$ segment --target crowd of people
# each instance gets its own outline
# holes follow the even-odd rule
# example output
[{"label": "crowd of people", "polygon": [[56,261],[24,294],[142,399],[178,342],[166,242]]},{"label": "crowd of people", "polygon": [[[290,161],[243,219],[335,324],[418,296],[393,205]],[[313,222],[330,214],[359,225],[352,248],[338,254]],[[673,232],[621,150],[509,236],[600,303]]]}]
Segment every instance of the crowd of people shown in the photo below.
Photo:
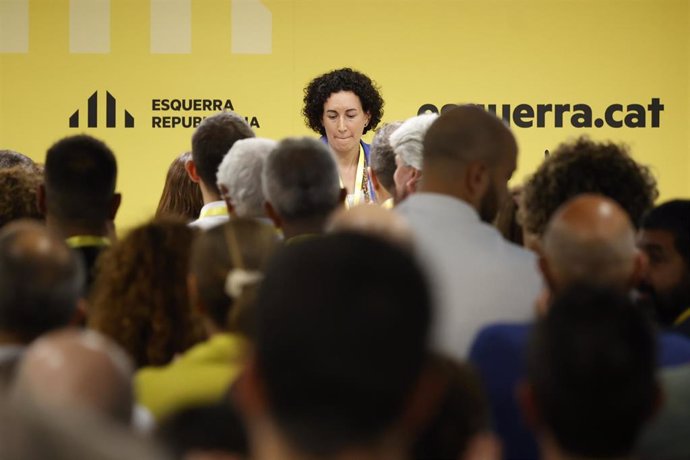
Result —
[{"label": "crowd of people", "polygon": [[[259,139],[241,116],[226,111],[204,119],[191,137],[191,150],[173,158],[156,212],[150,221],[121,233],[113,223],[123,197],[117,191],[117,156],[103,141],[83,133],[56,141],[40,163],[12,150],[0,150],[0,413],[0,459],[343,459],[690,459],[690,200],[678,199],[659,204],[655,177],[624,145],[582,137],[562,143],[519,187],[508,189],[520,152],[514,135],[503,121],[478,106],[463,105],[382,125],[384,98],[368,76],[346,67],[318,76],[305,87],[303,116],[320,138]],[[375,134],[370,146],[361,137],[371,129]]]}]

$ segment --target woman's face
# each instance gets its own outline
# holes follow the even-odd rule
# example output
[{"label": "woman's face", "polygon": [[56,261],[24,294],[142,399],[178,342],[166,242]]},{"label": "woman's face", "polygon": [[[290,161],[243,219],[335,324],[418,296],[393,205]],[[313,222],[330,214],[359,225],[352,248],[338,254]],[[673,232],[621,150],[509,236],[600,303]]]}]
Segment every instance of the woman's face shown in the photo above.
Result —
[{"label": "woman's face", "polygon": [[363,111],[360,99],[356,94],[350,91],[341,91],[336,93],[332,93],[324,104],[324,110],[322,120],[322,124],[325,130],[328,142],[332,149],[337,153],[345,154],[350,152],[359,147],[359,143],[364,130],[370,119],[370,114]]}]

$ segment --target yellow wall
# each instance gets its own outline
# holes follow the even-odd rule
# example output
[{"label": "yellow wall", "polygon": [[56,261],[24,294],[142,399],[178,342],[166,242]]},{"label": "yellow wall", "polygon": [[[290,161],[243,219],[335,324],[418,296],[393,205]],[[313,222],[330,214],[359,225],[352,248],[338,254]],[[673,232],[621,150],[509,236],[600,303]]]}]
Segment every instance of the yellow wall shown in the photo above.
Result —
[{"label": "yellow wall", "polygon": [[[660,183],[661,199],[690,195],[690,127],[688,123],[690,100],[690,8],[688,0],[567,0],[462,1],[440,0],[233,0],[177,0],[0,0],[0,148],[14,148],[42,162],[48,145],[63,136],[84,132],[103,138],[116,152],[120,168],[118,187],[124,197],[117,225],[127,228],[146,219],[154,211],[171,158],[189,148],[193,128],[152,128],[152,117],[181,114],[152,111],[152,99],[230,99],[236,111],[258,121],[257,135],[271,138],[309,134],[300,115],[303,87],[310,78],[336,67],[351,66],[366,72],[380,84],[386,103],[384,122],[409,117],[427,102],[436,106],[457,102],[508,104],[590,104],[597,119],[611,103],[648,105],[652,98],[659,98],[664,107],[658,128],[652,128],[647,112],[647,128],[573,128],[568,115],[562,128],[553,127],[553,114],[546,116],[546,127],[515,128],[521,151],[515,182],[520,182],[543,159],[543,151],[579,134],[629,143],[637,160],[652,165]],[[99,92],[99,122],[104,124],[105,91],[117,98],[117,128],[86,128],[86,100],[95,91]],[[135,116],[135,128],[124,128],[123,109]],[[81,127],[69,128],[68,119],[79,108]],[[185,19],[191,26],[190,52],[185,53]],[[175,16],[177,23],[160,18],[186,8],[190,14]],[[170,43],[179,47],[172,54],[159,52]],[[105,15],[105,23],[79,22]],[[213,112],[196,112],[182,116],[205,116]],[[26,25],[21,13],[28,4]],[[96,52],[84,53],[91,45]]]}]

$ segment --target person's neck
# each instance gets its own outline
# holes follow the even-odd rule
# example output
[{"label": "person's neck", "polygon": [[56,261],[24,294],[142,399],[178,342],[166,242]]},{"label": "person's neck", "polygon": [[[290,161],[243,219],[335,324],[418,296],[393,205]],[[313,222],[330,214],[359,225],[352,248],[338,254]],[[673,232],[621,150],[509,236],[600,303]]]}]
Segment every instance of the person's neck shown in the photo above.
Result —
[{"label": "person's neck", "polygon": [[346,169],[352,167],[356,167],[359,157],[360,150],[360,146],[358,145],[350,150],[345,152],[335,151],[335,156],[337,160],[338,165],[341,170]]},{"label": "person's neck", "polygon": [[421,193],[431,193],[449,196],[463,201],[475,209],[477,209],[476,205],[472,203],[467,193],[462,188],[457,185],[427,179],[420,181],[417,191]]},{"label": "person's neck", "polygon": [[220,201],[221,199],[220,195],[209,187],[201,180],[198,184],[201,191],[204,205],[211,203],[211,202]]},{"label": "person's neck", "polygon": [[66,222],[56,218],[49,214],[46,217],[46,227],[55,232],[65,239],[76,236],[81,236],[85,235],[112,238],[112,228],[107,221],[95,223],[96,222],[78,222],[74,221],[70,222]]},{"label": "person's neck", "polygon": [[409,458],[404,443],[396,437],[389,436],[371,446],[347,448],[335,454],[327,456],[319,456],[302,452],[297,449],[275,430],[269,427],[264,427],[260,436],[256,437],[253,444],[254,460],[404,460]]},{"label": "person's neck", "polygon": [[307,219],[302,219],[289,222],[283,221],[282,226],[282,230],[285,240],[301,235],[308,234],[322,234],[328,216],[321,216]]}]

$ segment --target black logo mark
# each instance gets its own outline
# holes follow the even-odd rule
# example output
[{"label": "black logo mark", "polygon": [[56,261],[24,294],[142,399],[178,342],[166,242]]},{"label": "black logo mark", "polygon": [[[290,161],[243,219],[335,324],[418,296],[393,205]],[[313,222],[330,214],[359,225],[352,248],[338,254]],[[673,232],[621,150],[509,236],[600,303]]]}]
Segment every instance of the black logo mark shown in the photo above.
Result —
[{"label": "black logo mark", "polygon": [[[87,126],[90,128],[98,127],[98,91],[96,91],[88,98],[87,105]],[[106,128],[116,128],[116,118],[117,102],[114,96],[108,91],[106,91]],[[69,117],[69,124],[70,128],[78,128],[80,124],[79,110],[77,110]],[[134,117],[126,110],[124,110],[124,124],[125,128],[134,128]]]}]

